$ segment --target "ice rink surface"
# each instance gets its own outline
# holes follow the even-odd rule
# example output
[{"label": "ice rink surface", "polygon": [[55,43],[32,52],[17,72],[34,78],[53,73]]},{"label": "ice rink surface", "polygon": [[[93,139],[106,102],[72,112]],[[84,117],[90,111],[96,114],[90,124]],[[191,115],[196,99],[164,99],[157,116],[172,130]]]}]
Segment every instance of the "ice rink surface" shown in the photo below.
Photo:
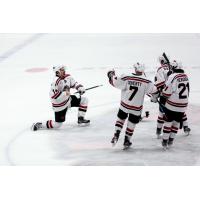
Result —
[{"label": "ice rink surface", "polygon": [[[200,165],[200,86],[199,82],[200,72],[200,34],[0,34],[0,87],[1,91],[0,144],[0,165],[103,165],[107,166],[118,165],[161,166]],[[150,111],[150,117],[142,122],[136,127],[133,138],[133,147],[128,151],[122,151],[123,133],[116,147],[112,148],[110,142],[113,135],[115,122],[120,100],[120,91],[109,85],[106,76],[108,70],[114,68],[118,74],[131,72],[133,63],[139,61],[145,63],[147,75],[152,81],[158,64],[157,58],[164,51],[173,59],[181,60],[190,79],[190,103],[187,111],[189,124],[192,130],[191,135],[187,136],[180,130],[176,138],[173,148],[167,151],[162,150],[160,140],[156,139],[155,133],[158,110],[158,104],[150,103],[148,97],[145,98],[144,111]],[[89,91],[85,94],[89,99],[89,107],[87,116],[91,121],[91,125],[86,127],[77,127],[77,109],[71,109],[67,114],[66,122],[60,130],[48,130],[33,132],[29,129],[33,122],[48,120],[54,117],[49,98],[49,90],[53,75],[52,64],[65,64],[70,74],[87,88],[96,85],[103,84],[103,86]]]}]

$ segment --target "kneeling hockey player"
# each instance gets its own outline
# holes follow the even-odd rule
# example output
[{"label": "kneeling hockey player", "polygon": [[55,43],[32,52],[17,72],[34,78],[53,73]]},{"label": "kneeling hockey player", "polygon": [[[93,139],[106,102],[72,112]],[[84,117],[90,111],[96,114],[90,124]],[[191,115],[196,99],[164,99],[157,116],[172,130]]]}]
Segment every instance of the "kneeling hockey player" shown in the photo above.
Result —
[{"label": "kneeling hockey player", "polygon": [[[85,92],[85,90],[83,86],[75,81],[70,74],[66,74],[65,67],[66,66],[60,65],[52,67],[55,73],[55,77],[54,80],[51,85],[50,93],[49,93],[51,101],[55,116],[55,122],[54,120],[50,120],[43,122],[38,122],[33,124],[32,127],[32,131],[36,131],[40,129],[45,129],[60,128],[65,120],[65,118],[67,111],[69,107],[77,107],[79,108],[78,113],[78,124],[86,124],[90,123],[90,120],[86,120],[84,117],[86,113],[88,104],[88,100],[87,98],[82,96]],[[80,94],[80,98],[78,98],[74,95],[70,95],[70,90],[71,88],[75,88],[79,93]]]}]

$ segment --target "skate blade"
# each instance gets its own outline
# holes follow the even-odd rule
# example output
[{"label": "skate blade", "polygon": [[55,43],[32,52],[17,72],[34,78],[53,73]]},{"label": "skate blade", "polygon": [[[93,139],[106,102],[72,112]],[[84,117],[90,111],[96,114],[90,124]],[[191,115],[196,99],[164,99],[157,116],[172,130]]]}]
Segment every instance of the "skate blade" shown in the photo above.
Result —
[{"label": "skate blade", "polygon": [[173,146],[174,145],[168,145],[167,149],[171,149]]},{"label": "skate blade", "polygon": [[112,143],[112,147],[115,147],[116,143]]},{"label": "skate blade", "polygon": [[167,149],[167,145],[166,147],[162,147],[164,151],[167,151],[168,147]]},{"label": "skate blade", "polygon": [[114,142],[111,142],[113,148],[116,144],[117,144],[118,140],[114,140]]},{"label": "skate blade", "polygon": [[190,131],[186,132],[184,132],[185,136],[189,136],[190,135]]},{"label": "skate blade", "polygon": [[90,121],[89,123],[83,123],[85,124],[81,123],[83,124],[78,124],[79,127],[85,127],[90,125]]},{"label": "skate blade", "polygon": [[124,145],[123,150],[127,150],[131,148],[131,146],[125,146]]},{"label": "skate blade", "polygon": [[161,135],[157,135],[157,139],[162,139],[162,136]]}]

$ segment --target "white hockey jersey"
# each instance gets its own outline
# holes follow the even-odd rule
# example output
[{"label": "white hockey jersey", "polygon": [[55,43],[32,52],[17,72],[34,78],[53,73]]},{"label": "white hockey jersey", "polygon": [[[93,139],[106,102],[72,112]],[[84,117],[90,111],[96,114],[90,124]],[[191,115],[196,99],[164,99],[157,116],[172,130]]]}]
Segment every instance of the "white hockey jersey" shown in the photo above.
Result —
[{"label": "white hockey jersey", "polygon": [[120,77],[114,76],[110,79],[110,84],[119,89],[121,89],[121,100],[120,109],[127,113],[130,113],[135,115],[140,116],[142,112],[144,99],[145,94],[152,94],[157,92],[157,89],[151,81],[149,80],[143,75],[129,74],[131,75],[121,75]]},{"label": "white hockey jersey", "polygon": [[[82,87],[82,85],[77,83],[69,74],[66,74],[65,78],[64,79],[58,78],[60,77],[55,76],[54,80],[51,85],[51,88],[49,94],[51,101],[53,110],[56,112],[58,112],[70,106],[71,99],[69,93],[71,88],[73,88],[77,89],[80,87]],[[67,89],[68,93],[66,91]]]},{"label": "white hockey jersey", "polygon": [[185,112],[187,108],[188,103],[189,91],[189,81],[188,76],[184,73],[174,73],[169,76],[165,87],[162,92],[162,95],[167,98],[166,104],[165,105],[167,109],[178,112]]},{"label": "white hockey jersey", "polygon": [[155,85],[159,91],[161,88],[161,91],[164,86],[166,81],[167,81],[168,77],[169,68],[168,65],[164,64],[165,65],[161,65],[157,70],[157,72],[155,76]]}]

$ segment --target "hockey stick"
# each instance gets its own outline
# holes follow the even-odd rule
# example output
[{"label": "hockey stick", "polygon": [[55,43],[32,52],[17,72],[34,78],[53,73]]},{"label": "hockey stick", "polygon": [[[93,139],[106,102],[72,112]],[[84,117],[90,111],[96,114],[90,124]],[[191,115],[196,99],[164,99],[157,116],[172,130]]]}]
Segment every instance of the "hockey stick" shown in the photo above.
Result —
[{"label": "hockey stick", "polygon": [[[163,52],[163,56],[167,62],[167,63],[169,67],[169,72],[172,71],[172,67],[168,58],[166,54],[164,53],[166,52]],[[169,76],[171,74],[170,72]]]},{"label": "hockey stick", "polygon": [[165,105],[163,105],[157,98],[157,101],[159,105],[162,112],[165,113],[164,109],[166,109]]},{"label": "hockey stick", "polygon": [[[158,98],[157,97],[157,101],[160,107],[162,112],[165,113],[164,110],[166,107],[160,102]],[[151,98],[151,95],[147,94],[147,96]],[[163,108],[164,108],[164,109],[163,110]]]},{"label": "hockey stick", "polygon": [[[93,89],[99,87],[104,86],[102,85],[95,85],[97,86],[90,87],[85,89],[85,91]],[[75,94],[80,93],[78,91],[73,94]]]},{"label": "hockey stick", "polygon": [[167,64],[170,64],[170,62],[166,54],[164,53],[166,52],[163,52],[163,56],[167,62]]},{"label": "hockey stick", "polygon": [[98,87],[100,87],[104,85],[98,85],[88,88],[84,89],[86,90],[90,90]]}]

